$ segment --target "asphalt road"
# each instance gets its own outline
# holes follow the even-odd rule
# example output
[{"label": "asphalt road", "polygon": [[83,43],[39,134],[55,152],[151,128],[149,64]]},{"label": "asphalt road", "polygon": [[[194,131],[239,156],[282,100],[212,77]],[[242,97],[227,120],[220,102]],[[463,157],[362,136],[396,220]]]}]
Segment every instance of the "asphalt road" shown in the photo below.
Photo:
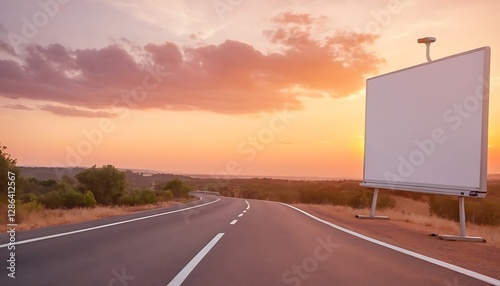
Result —
[{"label": "asphalt road", "polygon": [[287,205],[271,202],[206,196],[202,200],[180,207],[174,207],[88,222],[16,233],[15,266],[15,279],[8,277],[8,260],[10,253],[6,244],[9,238],[6,234],[0,235],[1,285],[108,285],[123,286],[146,285],[193,285],[197,286],[246,285],[429,285],[453,286],[478,285],[500,285],[500,281],[444,263],[414,254],[347,231],[313,218]]}]

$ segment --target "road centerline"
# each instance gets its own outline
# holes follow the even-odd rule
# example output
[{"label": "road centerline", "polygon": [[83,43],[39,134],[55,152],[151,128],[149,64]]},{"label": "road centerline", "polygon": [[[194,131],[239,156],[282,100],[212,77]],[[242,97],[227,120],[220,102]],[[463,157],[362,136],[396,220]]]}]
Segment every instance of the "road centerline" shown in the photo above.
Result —
[{"label": "road centerline", "polygon": [[237,224],[235,223],[239,220],[234,220],[229,224],[232,225]]},{"label": "road centerline", "polygon": [[173,279],[167,286],[180,286],[187,277],[198,264],[204,257],[215,245],[222,237],[225,233],[219,233],[185,266]]}]

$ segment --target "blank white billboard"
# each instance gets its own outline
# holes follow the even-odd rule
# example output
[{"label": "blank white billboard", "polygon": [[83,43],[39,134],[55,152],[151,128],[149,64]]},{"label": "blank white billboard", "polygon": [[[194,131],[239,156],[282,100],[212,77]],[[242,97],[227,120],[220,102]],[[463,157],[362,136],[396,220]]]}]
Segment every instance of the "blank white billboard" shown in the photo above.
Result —
[{"label": "blank white billboard", "polygon": [[488,118],[490,55],[490,47],[484,47],[368,79],[366,85],[366,110],[364,172],[362,186],[380,188],[476,197],[486,196]]}]

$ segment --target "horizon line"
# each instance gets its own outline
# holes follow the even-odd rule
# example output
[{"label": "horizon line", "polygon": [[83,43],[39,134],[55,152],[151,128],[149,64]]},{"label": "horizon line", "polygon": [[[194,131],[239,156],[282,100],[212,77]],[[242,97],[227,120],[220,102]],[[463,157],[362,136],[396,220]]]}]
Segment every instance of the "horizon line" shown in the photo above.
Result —
[{"label": "horizon line", "polygon": [[[291,175],[256,175],[252,174],[248,175],[223,175],[203,174],[187,173],[179,172],[163,171],[146,169],[134,168],[124,168],[115,166],[115,168],[125,171],[131,171],[137,173],[165,174],[167,174],[182,176],[186,176],[196,178],[214,178],[218,179],[233,178],[257,178],[261,179],[265,178],[276,179],[284,179],[307,180],[363,180],[363,178],[343,177],[329,177],[317,176],[309,175],[311,176]],[[82,168],[84,169],[92,167],[76,166],[67,167],[41,166],[20,165],[15,167],[34,168],[64,169]],[[500,173],[488,173],[487,176],[500,176]]]}]

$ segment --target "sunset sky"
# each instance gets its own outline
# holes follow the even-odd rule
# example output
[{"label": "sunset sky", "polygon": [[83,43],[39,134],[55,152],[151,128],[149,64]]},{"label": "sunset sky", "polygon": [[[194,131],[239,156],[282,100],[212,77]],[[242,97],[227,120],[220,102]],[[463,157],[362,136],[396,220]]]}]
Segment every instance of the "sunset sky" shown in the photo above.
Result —
[{"label": "sunset sky", "polygon": [[21,166],[86,166],[110,164],[120,168],[148,169],[174,173],[353,178],[362,178],[365,104],[365,80],[370,77],[426,62],[425,45],[417,44],[417,37],[434,36],[438,41],[431,46],[431,58],[436,59],[484,46],[491,46],[491,66],[488,173],[500,173],[500,71],[499,0],[472,1],[460,0],[451,1],[385,0],[367,1],[289,0],[217,0],[213,1],[177,0],[21,0],[0,2],[0,141]]}]

